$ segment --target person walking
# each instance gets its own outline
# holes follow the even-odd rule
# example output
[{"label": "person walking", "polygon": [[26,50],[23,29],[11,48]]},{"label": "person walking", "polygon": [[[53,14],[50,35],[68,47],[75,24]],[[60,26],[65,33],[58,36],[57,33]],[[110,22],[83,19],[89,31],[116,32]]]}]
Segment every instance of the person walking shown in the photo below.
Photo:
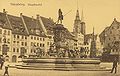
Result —
[{"label": "person walking", "polygon": [[3,60],[5,59],[1,58],[1,70],[3,66],[5,61]]},{"label": "person walking", "polygon": [[3,76],[7,76],[5,75],[9,76],[8,70],[8,66],[10,66],[9,65],[5,66],[5,71]]},{"label": "person walking", "polygon": [[113,62],[113,66],[111,72],[112,74],[115,68],[115,74],[117,71],[117,58],[115,57]]}]

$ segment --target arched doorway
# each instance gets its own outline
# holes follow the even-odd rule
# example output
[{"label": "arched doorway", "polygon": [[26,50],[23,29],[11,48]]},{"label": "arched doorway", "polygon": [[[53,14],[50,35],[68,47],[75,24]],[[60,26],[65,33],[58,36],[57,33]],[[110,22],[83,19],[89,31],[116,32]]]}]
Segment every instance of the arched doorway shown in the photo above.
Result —
[{"label": "arched doorway", "polygon": [[18,56],[14,55],[12,57],[12,62],[17,62],[17,57]]}]

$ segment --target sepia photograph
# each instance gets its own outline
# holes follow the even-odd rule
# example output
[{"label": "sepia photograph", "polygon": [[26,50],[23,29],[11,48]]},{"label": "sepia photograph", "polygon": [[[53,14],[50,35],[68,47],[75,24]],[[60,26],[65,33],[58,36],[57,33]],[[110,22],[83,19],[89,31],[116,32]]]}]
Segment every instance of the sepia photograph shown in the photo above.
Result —
[{"label": "sepia photograph", "polygon": [[0,0],[0,76],[120,76],[120,0]]}]

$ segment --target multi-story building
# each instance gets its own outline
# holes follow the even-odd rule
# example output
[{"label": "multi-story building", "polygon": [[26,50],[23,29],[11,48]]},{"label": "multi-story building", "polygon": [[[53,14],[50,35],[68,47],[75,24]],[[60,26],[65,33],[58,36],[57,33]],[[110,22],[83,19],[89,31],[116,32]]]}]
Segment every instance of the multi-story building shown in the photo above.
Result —
[{"label": "multi-story building", "polygon": [[[90,34],[86,34],[84,40],[84,47],[85,53],[89,58],[91,50],[91,49],[93,38],[94,36],[95,43],[96,45],[97,35]],[[94,44],[93,43],[93,45],[94,45]]]},{"label": "multi-story building", "polygon": [[32,56],[36,55],[37,51],[34,49],[38,48],[43,51],[47,52],[49,49],[51,44],[52,45],[54,42],[54,38],[53,40],[54,35],[53,30],[54,25],[54,21],[52,19],[43,17],[38,15],[37,14],[37,18],[30,17],[23,15],[21,14],[23,13],[20,13],[20,17],[15,16],[7,14],[5,10],[4,8],[3,13],[0,13],[0,55],[2,55],[9,58],[9,60],[13,62],[17,62],[19,57],[26,56],[24,57]]},{"label": "multi-story building", "polygon": [[[47,36],[46,41],[46,51],[48,51],[50,47],[50,46],[54,44],[54,37],[53,28],[55,25],[54,21],[50,18],[47,18],[40,16],[39,19],[40,22],[46,36]],[[39,16],[39,15],[38,14],[38,16]]]},{"label": "multi-story building", "polygon": [[47,47],[46,46],[46,38],[47,38],[44,32],[38,19],[35,19],[32,17],[33,18],[25,16],[21,14],[21,16],[25,24],[25,25],[27,28],[29,35],[28,41],[30,42],[28,43],[29,49],[29,55],[33,56],[32,55],[34,56],[37,52],[36,48],[38,48],[44,51],[45,51]]},{"label": "multi-story building", "polygon": [[8,18],[7,13],[4,9],[2,14],[0,11],[0,55],[3,55],[1,56],[6,57],[7,61],[9,57],[10,58],[11,58],[10,54],[11,55],[12,48],[11,50],[11,37],[12,35],[11,30],[11,26],[8,24],[10,24]]},{"label": "multi-story building", "polygon": [[9,18],[10,25],[12,28],[12,32],[11,45],[12,51],[11,52],[12,56],[11,54],[12,58],[12,60],[11,58],[12,62],[14,62],[18,61],[18,58],[24,55],[24,56],[28,56],[28,50],[29,52],[28,47],[29,49],[28,45],[29,41],[28,40],[28,33],[26,29],[22,20],[22,18],[16,16],[10,15],[8,13],[8,20]]},{"label": "multi-story building", "polygon": [[120,47],[119,48],[120,38],[120,22],[117,21],[115,17],[112,23],[109,27],[106,27],[100,35],[99,35],[101,43],[103,46],[103,50],[110,53],[112,55],[118,55],[119,54],[119,50],[118,50]]}]

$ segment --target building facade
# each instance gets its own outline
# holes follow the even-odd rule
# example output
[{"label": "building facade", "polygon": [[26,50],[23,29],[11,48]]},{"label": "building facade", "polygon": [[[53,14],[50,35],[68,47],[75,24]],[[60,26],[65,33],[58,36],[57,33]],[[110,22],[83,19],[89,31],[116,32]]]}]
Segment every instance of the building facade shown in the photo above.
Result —
[{"label": "building facade", "polygon": [[107,51],[108,52],[112,55],[118,55],[119,54],[119,50],[118,50],[120,47],[119,48],[120,34],[120,22],[117,21],[115,17],[112,23],[109,27],[107,27],[103,30],[99,36],[100,37],[100,41],[103,47],[103,51]]}]

